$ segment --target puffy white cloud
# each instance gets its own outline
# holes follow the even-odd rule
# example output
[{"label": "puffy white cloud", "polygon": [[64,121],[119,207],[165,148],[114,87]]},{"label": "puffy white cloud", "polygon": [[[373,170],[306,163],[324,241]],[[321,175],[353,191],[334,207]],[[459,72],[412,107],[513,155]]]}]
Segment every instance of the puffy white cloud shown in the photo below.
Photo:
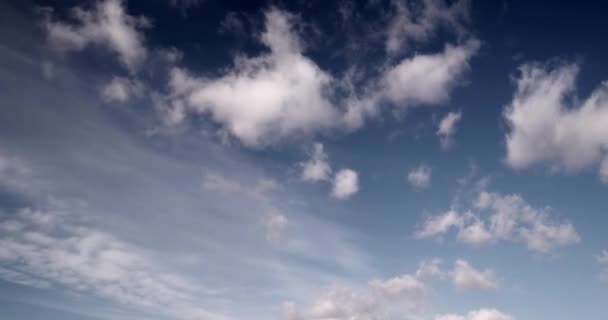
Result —
[{"label": "puffy white cloud", "polygon": [[98,45],[108,48],[117,54],[122,64],[132,71],[136,69],[146,57],[147,51],[144,45],[144,36],[141,29],[149,26],[149,21],[143,17],[135,17],[126,13],[123,0],[99,0],[89,10],[78,7],[73,8],[71,12],[72,18],[78,23],[72,24],[52,21],[50,18],[46,21],[45,26],[51,45],[59,51],[79,51],[90,45]]},{"label": "puffy white cloud", "polygon": [[416,55],[411,58],[405,59],[387,71],[383,79],[386,99],[396,103],[413,104],[438,104],[446,101],[452,88],[458,84],[457,80],[469,69],[469,61],[479,48],[480,44],[475,39],[459,46],[446,45],[444,51],[436,54],[422,55]]},{"label": "puffy white cloud", "polygon": [[435,320],[511,320],[514,318],[509,315],[499,311],[495,309],[481,309],[472,311],[465,315],[450,314],[440,315],[435,317]]},{"label": "puffy white cloud", "polygon": [[390,53],[397,53],[412,42],[422,42],[427,41],[434,36],[438,29],[443,28],[461,35],[467,32],[464,25],[468,20],[470,3],[466,0],[456,1],[448,6],[444,1],[430,0],[426,0],[421,2],[401,1],[393,1],[392,4],[397,12],[391,20],[387,35],[386,44],[386,51]]},{"label": "puffy white cloud", "polygon": [[334,177],[332,193],[333,196],[339,199],[344,199],[349,197],[358,192],[359,188],[358,179],[358,174],[356,171],[349,169],[342,169],[338,171]]},{"label": "puffy white cloud", "polygon": [[[526,203],[519,195],[504,195],[482,191],[474,205],[469,211],[462,213],[452,210],[440,215],[429,217],[415,235],[420,238],[440,236],[452,229],[458,230],[458,240],[471,245],[481,245],[493,243],[499,240],[507,240],[524,241],[530,250],[546,253],[552,251],[555,247],[569,245],[579,242],[580,237],[572,224],[565,222],[560,223],[551,220],[548,208],[535,208]],[[479,211],[480,215],[473,212]]]},{"label": "puffy white cloud", "polygon": [[118,102],[122,103],[127,102],[130,98],[134,97],[138,97],[142,96],[144,89],[143,85],[138,81],[131,79],[123,77],[114,76],[111,81],[102,87],[101,91],[101,95],[103,99],[107,102]]},{"label": "puffy white cloud", "polygon": [[608,282],[608,250],[602,250],[602,251],[596,258],[598,262],[603,268],[603,269],[600,273],[600,279],[604,281]]},{"label": "puffy white cloud", "polygon": [[300,42],[293,30],[292,22],[295,18],[284,12],[274,9],[266,12],[266,29],[261,37],[263,44],[270,49],[270,53],[255,57],[238,59],[233,69],[220,78],[213,79],[195,78],[187,76],[183,70],[177,69],[172,73],[171,85],[174,95],[184,100],[190,112],[209,114],[217,122],[223,125],[226,130],[245,144],[250,146],[263,145],[291,135],[310,133],[334,125],[338,113],[328,99],[325,91],[333,78],[317,66],[314,62],[302,55]]},{"label": "puffy white cloud", "polygon": [[343,117],[344,124],[350,128],[357,128],[361,126],[366,118],[378,115],[381,102],[388,102],[400,108],[405,108],[415,105],[434,105],[443,103],[447,101],[453,88],[459,85],[459,81],[469,69],[469,62],[479,49],[480,43],[476,40],[470,40],[463,44],[455,46],[447,44],[442,52],[434,54],[419,54],[402,60],[395,65],[389,67],[385,70],[371,91],[364,94],[351,93],[346,102],[346,111]]},{"label": "puffy white cloud", "polygon": [[511,131],[506,135],[507,149],[507,163],[514,168],[523,168],[542,163],[548,164],[553,170],[560,169],[569,172],[575,172],[595,165],[600,164],[599,172],[602,179],[608,181],[608,155],[605,150],[608,145],[608,86],[604,82],[585,99],[569,99],[575,90],[575,80],[580,67],[575,64],[543,65],[539,64],[526,64],[520,67],[521,74],[517,80],[517,90],[510,104],[505,107],[504,115]]},{"label": "puffy white cloud", "polygon": [[311,157],[309,160],[301,164],[302,169],[301,174],[301,178],[305,181],[313,181],[329,180],[331,173],[331,168],[328,162],[328,157],[324,150],[323,144],[319,143],[314,143]]},{"label": "puffy white cloud", "polygon": [[439,266],[440,260],[436,259],[431,261],[422,263],[416,272],[412,274],[406,274],[392,278],[371,280],[366,287],[360,288],[345,286],[335,286],[330,288],[308,307],[304,309],[298,309],[295,304],[289,302],[284,304],[284,319],[289,320],[316,320],[329,319],[336,320],[369,319],[387,320],[392,319],[409,319],[413,316],[420,315],[428,311],[430,297],[432,290],[432,281],[442,276]]},{"label": "puffy white cloud", "polygon": [[454,269],[451,271],[450,275],[453,283],[457,288],[467,290],[485,290],[498,289],[500,285],[494,271],[490,269],[480,270],[476,269],[466,261],[459,258],[455,263]]},{"label": "puffy white cloud", "polygon": [[430,167],[424,164],[422,164],[408,172],[407,178],[410,184],[415,187],[420,188],[426,188],[430,186],[431,182],[432,171]]},{"label": "puffy white cloud", "polygon": [[78,292],[89,292],[112,301],[158,313],[172,318],[189,320],[200,319],[225,319],[226,317],[205,310],[196,303],[196,294],[201,288],[176,274],[165,271],[159,267],[159,263],[144,250],[124,242],[103,231],[76,222],[70,214],[54,211],[40,211],[27,208],[13,214],[4,214],[0,223],[0,277],[4,280],[28,286],[39,287],[59,286]]},{"label": "puffy white cloud", "polygon": [[441,143],[442,148],[446,149],[450,146],[452,142],[452,138],[456,131],[456,127],[458,123],[462,117],[462,112],[448,112],[443,118],[440,122],[436,133],[440,140],[440,145]]}]

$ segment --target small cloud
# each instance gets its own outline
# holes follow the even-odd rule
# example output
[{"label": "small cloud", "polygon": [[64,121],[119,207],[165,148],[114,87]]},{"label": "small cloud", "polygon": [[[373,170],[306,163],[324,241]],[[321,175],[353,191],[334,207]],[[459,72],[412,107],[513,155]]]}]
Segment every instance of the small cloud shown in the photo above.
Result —
[{"label": "small cloud", "polygon": [[301,164],[302,168],[301,175],[302,180],[312,182],[324,180],[329,180],[332,171],[330,166],[328,162],[328,157],[324,150],[323,144],[319,143],[315,143],[312,151],[311,158],[307,161]]},{"label": "small cloud", "polygon": [[407,175],[407,179],[411,185],[417,188],[423,189],[429,187],[431,183],[431,179],[432,171],[430,167],[424,164],[422,164],[417,167],[411,170]]},{"label": "small cloud", "polygon": [[356,171],[349,169],[342,169],[338,171],[334,177],[333,187],[332,192],[332,196],[339,199],[345,199],[351,196],[359,191],[358,177],[358,173]]},{"label": "small cloud", "polygon": [[436,133],[440,140],[441,148],[446,149],[450,147],[452,143],[453,136],[455,133],[457,128],[456,127],[458,123],[462,117],[462,112],[450,112],[445,115],[443,119],[440,121],[438,129]]},{"label": "small cloud", "polygon": [[455,263],[454,269],[450,272],[452,282],[457,288],[465,290],[494,290],[499,288],[500,284],[493,270],[489,269],[483,270],[479,270],[470,265],[466,260],[458,259]]}]

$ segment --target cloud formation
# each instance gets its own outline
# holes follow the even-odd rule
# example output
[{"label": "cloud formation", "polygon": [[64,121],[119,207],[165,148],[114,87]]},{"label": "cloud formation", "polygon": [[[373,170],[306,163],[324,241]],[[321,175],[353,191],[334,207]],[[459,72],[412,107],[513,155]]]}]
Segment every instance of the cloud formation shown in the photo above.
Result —
[{"label": "cloud formation", "polygon": [[302,168],[301,175],[302,180],[312,182],[326,180],[330,179],[331,171],[331,167],[328,161],[328,157],[324,150],[323,144],[319,143],[314,143],[310,159],[300,164]]},{"label": "cloud formation", "polygon": [[203,309],[196,301],[201,289],[187,279],[159,268],[159,263],[151,258],[145,250],[126,243],[105,232],[74,221],[74,216],[60,211],[43,211],[26,208],[12,214],[4,214],[0,223],[0,276],[4,280],[36,288],[60,286],[76,292],[88,292],[121,304],[139,308],[148,312],[155,312],[177,319],[189,320],[200,319],[227,319],[226,317]]},{"label": "cloud formation", "polygon": [[452,143],[452,138],[455,133],[457,129],[457,125],[462,117],[462,112],[449,112],[444,116],[440,122],[436,133],[440,140],[440,144],[443,149],[447,149]]},{"label": "cloud formation", "polygon": [[71,17],[77,22],[73,24],[55,21],[50,15],[45,22],[45,26],[50,44],[60,52],[79,51],[89,46],[94,45],[107,49],[117,54],[121,63],[131,71],[135,71],[145,58],[147,54],[147,50],[144,44],[144,35],[142,30],[150,26],[150,22],[145,17],[135,17],[127,13],[122,0],[101,0],[96,2],[93,7],[88,9],[76,7],[71,10]]},{"label": "cloud formation", "polygon": [[513,241],[524,241],[529,249],[537,252],[548,253],[560,246],[571,245],[580,242],[580,237],[572,224],[565,222],[556,222],[551,219],[548,208],[536,208],[529,205],[518,195],[504,195],[482,191],[471,209],[461,213],[453,209],[441,214],[429,217],[415,234],[419,238],[425,238],[442,236],[452,229],[457,229],[457,240],[464,243],[477,246],[495,243],[500,240]]},{"label": "cloud formation", "polygon": [[529,167],[536,164],[547,164],[554,170],[563,170],[567,172],[575,172],[598,165],[600,178],[608,183],[608,156],[606,149],[608,141],[608,86],[604,82],[585,99],[570,99],[575,89],[575,81],[580,67],[576,64],[543,64],[531,63],[519,67],[520,73],[516,83],[517,89],[512,101],[505,107],[504,116],[511,130],[506,137],[507,149],[507,162],[511,167],[519,169]]},{"label": "cloud formation", "polygon": [[423,262],[414,274],[406,274],[392,278],[371,280],[365,287],[361,288],[346,286],[335,286],[330,288],[308,307],[301,309],[294,303],[288,302],[284,304],[284,319],[289,320],[314,320],[331,319],[338,320],[361,319],[407,319],[414,315],[421,315],[428,311],[432,282],[442,275],[439,267],[440,261],[436,259],[428,262]]},{"label": "cloud formation", "polygon": [[417,167],[409,171],[407,175],[407,179],[411,185],[417,188],[426,188],[430,186],[431,182],[432,170],[428,165],[422,164]]},{"label": "cloud formation", "polygon": [[235,67],[222,77],[213,79],[195,78],[182,69],[174,69],[171,76],[172,95],[184,101],[190,112],[209,114],[214,121],[222,124],[225,130],[248,146],[263,145],[291,135],[308,134],[324,128],[332,127],[337,119],[337,111],[332,105],[326,93],[332,77],[303,55],[299,38],[292,28],[295,17],[273,8],[265,14],[265,30],[261,36],[262,42],[271,52],[256,57],[242,58],[235,62]]},{"label": "cloud formation", "polygon": [[353,195],[359,191],[358,173],[351,169],[342,169],[336,173],[334,177],[333,183],[332,196],[339,199],[345,199]]},{"label": "cloud formation", "polygon": [[455,287],[465,290],[494,290],[499,288],[500,284],[493,270],[489,269],[481,270],[476,269],[466,261],[459,258],[455,263],[454,269],[450,272],[451,280]]}]

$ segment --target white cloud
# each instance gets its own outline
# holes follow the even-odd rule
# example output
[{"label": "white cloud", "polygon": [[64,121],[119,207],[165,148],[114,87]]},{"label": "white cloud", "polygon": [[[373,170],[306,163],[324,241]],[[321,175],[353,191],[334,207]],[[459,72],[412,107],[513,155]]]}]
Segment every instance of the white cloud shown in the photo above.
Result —
[{"label": "white cloud", "polygon": [[449,229],[453,227],[457,227],[461,226],[464,222],[463,217],[457,212],[453,210],[450,210],[444,214],[440,215],[432,216],[428,218],[420,229],[416,231],[416,237],[421,238],[431,237],[443,234],[449,231]]},{"label": "white cloud", "polygon": [[389,102],[399,108],[405,108],[414,105],[437,105],[447,101],[453,88],[459,85],[462,77],[469,68],[470,59],[475,55],[479,48],[480,44],[478,40],[471,40],[459,46],[446,45],[443,52],[434,54],[419,54],[402,60],[397,64],[384,70],[379,80],[373,87],[372,93],[360,94],[352,92],[346,102],[346,111],[343,117],[344,124],[350,128],[357,128],[361,126],[366,118],[378,115],[381,102]]},{"label": "white cloud", "polygon": [[603,268],[603,269],[600,273],[600,279],[604,281],[608,282],[608,250],[602,250],[602,251],[596,258],[598,262]]},{"label": "white cloud", "polygon": [[442,53],[426,55],[416,55],[411,58],[405,59],[387,71],[383,78],[386,98],[394,103],[415,104],[437,104],[447,101],[452,88],[457,85],[457,81],[469,67],[469,61],[479,48],[480,44],[475,40],[471,40],[460,46],[447,45]]},{"label": "white cloud", "polygon": [[520,67],[521,74],[517,81],[517,90],[510,104],[505,107],[504,115],[511,131],[506,135],[507,149],[507,163],[514,168],[524,168],[537,164],[546,163],[554,169],[576,172],[586,168],[600,164],[600,175],[603,180],[608,181],[608,155],[605,150],[608,143],[608,88],[605,82],[597,88],[585,100],[569,99],[575,90],[575,80],[580,67],[575,64],[562,64],[555,66],[535,64],[526,64]]},{"label": "white cloud", "polygon": [[452,142],[452,138],[456,131],[456,127],[458,123],[462,117],[462,112],[450,112],[444,116],[444,117],[440,122],[436,133],[439,137],[441,146],[445,149],[449,147]]},{"label": "white cloud", "polygon": [[329,180],[331,173],[331,168],[329,164],[327,155],[324,151],[323,144],[319,143],[315,143],[312,152],[311,157],[307,162],[301,163],[302,169],[301,174],[301,178],[305,181],[313,181]]},{"label": "white cloud", "polygon": [[65,213],[53,211],[39,211],[27,208],[13,214],[4,216],[0,222],[0,277],[5,280],[28,286],[39,287],[59,286],[78,292],[88,292],[121,304],[140,308],[148,312],[155,312],[177,319],[191,320],[198,319],[225,319],[226,317],[210,312],[198,306],[196,295],[202,288],[176,274],[161,270],[158,262],[150,257],[146,251],[122,241],[107,233],[69,219],[74,217]]},{"label": "white cloud", "polygon": [[431,179],[432,171],[430,167],[424,164],[422,164],[417,167],[413,169],[408,173],[407,178],[411,185],[417,188],[425,188],[429,187],[431,183]]},{"label": "white cloud", "polygon": [[122,103],[127,102],[130,98],[134,97],[138,97],[142,96],[144,90],[143,86],[139,81],[133,80],[128,78],[115,76],[111,81],[102,87],[101,91],[101,95],[103,99],[107,102],[118,102]]},{"label": "white cloud", "polygon": [[266,12],[266,29],[261,37],[262,43],[270,49],[270,53],[256,57],[236,59],[234,68],[222,77],[214,79],[195,78],[188,76],[183,70],[177,69],[173,71],[171,85],[174,96],[184,100],[190,112],[209,114],[216,122],[221,123],[228,132],[245,144],[251,146],[263,145],[293,135],[310,133],[333,125],[336,120],[337,112],[332,106],[325,92],[332,79],[330,75],[323,71],[312,61],[302,55],[300,41],[294,32],[292,24],[295,18],[284,12],[274,9]]},{"label": "white cloud", "polygon": [[435,317],[435,320],[511,320],[514,318],[509,315],[499,311],[495,309],[480,309],[472,311],[465,315],[450,314],[440,315]]},{"label": "white cloud", "polygon": [[403,48],[408,46],[412,42],[422,42],[427,41],[433,37],[438,29],[444,28],[460,35],[464,34],[466,29],[464,25],[468,20],[470,2],[465,0],[455,1],[448,7],[443,1],[427,0],[420,3],[416,2],[400,1],[392,1],[396,13],[391,22],[388,31],[386,42],[386,51],[392,54],[400,52]]},{"label": "white cloud", "polygon": [[[493,243],[500,240],[524,241],[530,250],[545,253],[551,252],[555,247],[569,245],[579,242],[580,237],[572,224],[555,222],[550,219],[548,208],[535,208],[526,203],[519,195],[504,195],[482,191],[474,205],[469,211],[462,213],[452,210],[440,215],[429,217],[415,235],[420,238],[440,236],[446,233],[451,229],[455,229],[459,232],[457,239],[462,242],[473,245],[483,245]],[[478,210],[478,214],[473,212]]]},{"label": "white cloud", "polygon": [[339,199],[343,199],[347,198],[351,196],[359,191],[358,176],[357,172],[353,170],[349,169],[342,169],[338,171],[334,177],[332,193],[333,196]]},{"label": "white cloud", "polygon": [[78,7],[72,9],[71,13],[72,17],[77,23],[73,25],[48,19],[45,24],[49,40],[52,46],[60,51],[79,51],[90,45],[97,45],[106,47],[117,54],[122,64],[131,71],[135,70],[146,57],[147,51],[143,44],[144,38],[141,29],[149,26],[149,22],[145,18],[132,16],[125,12],[123,0],[98,0],[94,7],[89,10]]},{"label": "white cloud", "polygon": [[466,261],[459,258],[455,263],[454,269],[451,271],[450,275],[453,283],[457,288],[467,290],[488,290],[497,289],[501,286],[494,272],[492,269],[480,270],[476,269]]},{"label": "white cloud", "polygon": [[429,262],[422,263],[416,272],[412,274],[405,274],[397,277],[386,279],[376,279],[369,282],[367,286],[360,288],[345,286],[332,286],[313,303],[305,309],[300,309],[293,303],[289,302],[284,304],[284,319],[289,320],[340,320],[363,319],[406,319],[423,314],[428,311],[430,297],[432,290],[431,285],[434,280],[442,276],[439,266],[440,260],[436,259]]}]

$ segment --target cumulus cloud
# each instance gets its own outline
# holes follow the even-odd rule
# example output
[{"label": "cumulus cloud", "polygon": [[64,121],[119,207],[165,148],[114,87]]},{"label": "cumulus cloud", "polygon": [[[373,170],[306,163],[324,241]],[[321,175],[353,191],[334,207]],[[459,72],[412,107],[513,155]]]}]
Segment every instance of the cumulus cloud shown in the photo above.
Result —
[{"label": "cumulus cloud", "polygon": [[424,164],[422,164],[408,172],[407,179],[411,185],[417,188],[425,188],[429,187],[431,183],[431,179],[432,171],[430,167]]},{"label": "cumulus cloud", "polygon": [[466,261],[459,258],[455,263],[454,269],[452,270],[450,275],[452,282],[457,288],[465,290],[489,290],[498,289],[500,285],[494,271],[490,269],[480,270],[476,269]]},{"label": "cumulus cloud", "polygon": [[72,215],[63,212],[50,210],[45,211],[26,208],[12,214],[4,214],[0,221],[0,277],[4,280],[32,287],[52,287],[59,286],[77,292],[88,292],[121,304],[140,308],[177,319],[191,320],[198,319],[226,319],[224,317],[204,309],[198,305],[196,295],[201,289],[189,281],[176,274],[165,271],[142,249],[124,242],[105,232],[77,222]]},{"label": "cumulus cloud", "polygon": [[533,64],[521,65],[515,94],[512,101],[505,107],[504,116],[511,131],[506,135],[507,149],[507,163],[514,168],[525,168],[537,164],[548,164],[552,169],[574,172],[599,164],[599,171],[601,179],[608,182],[608,156],[606,152],[608,143],[608,86],[604,82],[585,99],[570,99],[575,89],[575,80],[580,68],[577,64]]},{"label": "cumulus cloud", "polygon": [[598,262],[603,268],[603,269],[600,274],[600,279],[604,281],[608,282],[608,250],[602,250],[602,251],[596,258]]},{"label": "cumulus cloud", "polygon": [[334,177],[333,184],[332,194],[335,198],[342,199],[348,198],[359,191],[358,177],[358,173],[351,169],[342,169],[338,171]]},{"label": "cumulus cloud", "polygon": [[442,148],[446,149],[451,145],[453,136],[456,132],[457,128],[456,127],[458,123],[462,117],[462,112],[448,112],[443,118],[440,122],[436,133],[440,140],[440,145],[441,143]]},{"label": "cumulus cloud", "polygon": [[422,263],[416,272],[412,274],[406,274],[392,278],[371,280],[365,287],[361,288],[346,286],[335,286],[328,289],[307,308],[299,308],[294,303],[288,302],[284,304],[284,319],[289,320],[317,320],[328,319],[339,320],[362,319],[408,319],[414,316],[418,316],[428,311],[430,297],[432,290],[431,283],[442,275],[439,268],[440,260],[435,259],[431,261]]},{"label": "cumulus cloud", "polygon": [[469,59],[478,51],[480,44],[475,40],[471,40],[463,45],[459,46],[446,45],[444,51],[436,54],[422,55],[416,55],[411,58],[405,59],[395,66],[388,70],[384,78],[384,85],[386,97],[391,101],[397,103],[422,104],[438,104],[446,101],[452,88],[457,85],[457,81],[469,67]]},{"label": "cumulus cloud", "polygon": [[[443,28],[461,35],[467,32],[465,25],[469,19],[469,1],[455,1],[450,5],[446,5],[445,1],[430,0],[426,0],[421,2],[401,1],[391,1],[396,13],[392,18],[388,29],[386,43],[385,42],[386,51],[392,54],[397,53],[412,43],[418,43],[426,41],[435,36],[437,30]],[[415,7],[414,3],[419,6]]]},{"label": "cumulus cloud", "polygon": [[331,169],[330,165],[328,161],[328,157],[324,150],[323,144],[319,143],[314,143],[311,157],[309,160],[300,164],[302,168],[301,175],[302,180],[314,182],[314,181],[329,180],[331,173]]},{"label": "cumulus cloud", "polygon": [[235,62],[235,67],[222,77],[213,79],[189,77],[184,70],[176,69],[172,74],[171,85],[174,95],[180,97],[186,103],[190,112],[209,114],[215,121],[222,124],[227,131],[248,146],[261,145],[287,136],[310,133],[325,128],[331,127],[336,120],[337,112],[330,102],[325,92],[333,78],[317,66],[314,62],[302,55],[300,40],[293,30],[294,17],[284,12],[274,9],[266,12],[266,28],[261,37],[262,43],[270,49],[270,53],[250,58],[241,58]]},{"label": "cumulus cloud", "polygon": [[435,320],[511,320],[514,318],[509,315],[499,311],[495,309],[481,309],[477,310],[471,311],[465,315],[451,314],[440,315],[435,317]]},{"label": "cumulus cloud", "polygon": [[135,70],[146,57],[147,51],[144,45],[144,36],[142,30],[150,25],[149,21],[143,17],[136,17],[129,15],[126,11],[122,0],[101,0],[96,2],[93,7],[88,9],[76,7],[71,10],[71,16],[76,23],[72,24],[54,21],[49,17],[44,23],[51,46],[62,52],[79,51],[90,45],[95,45],[106,48],[117,54],[121,63],[131,71]]},{"label": "cumulus cloud", "polygon": [[102,87],[101,91],[101,95],[103,99],[107,102],[116,102],[123,103],[134,97],[141,97],[143,93],[144,89],[142,84],[138,81],[124,77],[114,76],[111,81]]},{"label": "cumulus cloud", "polygon": [[460,45],[446,45],[443,52],[432,54],[419,54],[402,60],[398,63],[384,70],[379,80],[373,86],[374,90],[370,93],[364,94],[351,93],[346,103],[346,111],[343,117],[346,126],[350,128],[358,128],[363,124],[366,118],[377,115],[380,111],[381,102],[387,102],[399,108],[405,108],[415,105],[437,105],[447,101],[453,88],[459,85],[461,79],[470,66],[469,62],[479,49],[480,43],[476,40],[470,40]]},{"label": "cumulus cloud", "polygon": [[548,208],[535,208],[527,203],[518,195],[504,195],[481,191],[473,207],[462,213],[452,209],[445,213],[429,217],[422,226],[415,234],[418,238],[424,238],[442,236],[452,229],[457,230],[457,239],[464,243],[472,245],[481,245],[490,244],[500,240],[515,241],[524,241],[530,250],[545,253],[552,252],[556,247],[570,245],[580,241],[580,237],[572,224],[565,222],[557,222],[551,219]]}]

